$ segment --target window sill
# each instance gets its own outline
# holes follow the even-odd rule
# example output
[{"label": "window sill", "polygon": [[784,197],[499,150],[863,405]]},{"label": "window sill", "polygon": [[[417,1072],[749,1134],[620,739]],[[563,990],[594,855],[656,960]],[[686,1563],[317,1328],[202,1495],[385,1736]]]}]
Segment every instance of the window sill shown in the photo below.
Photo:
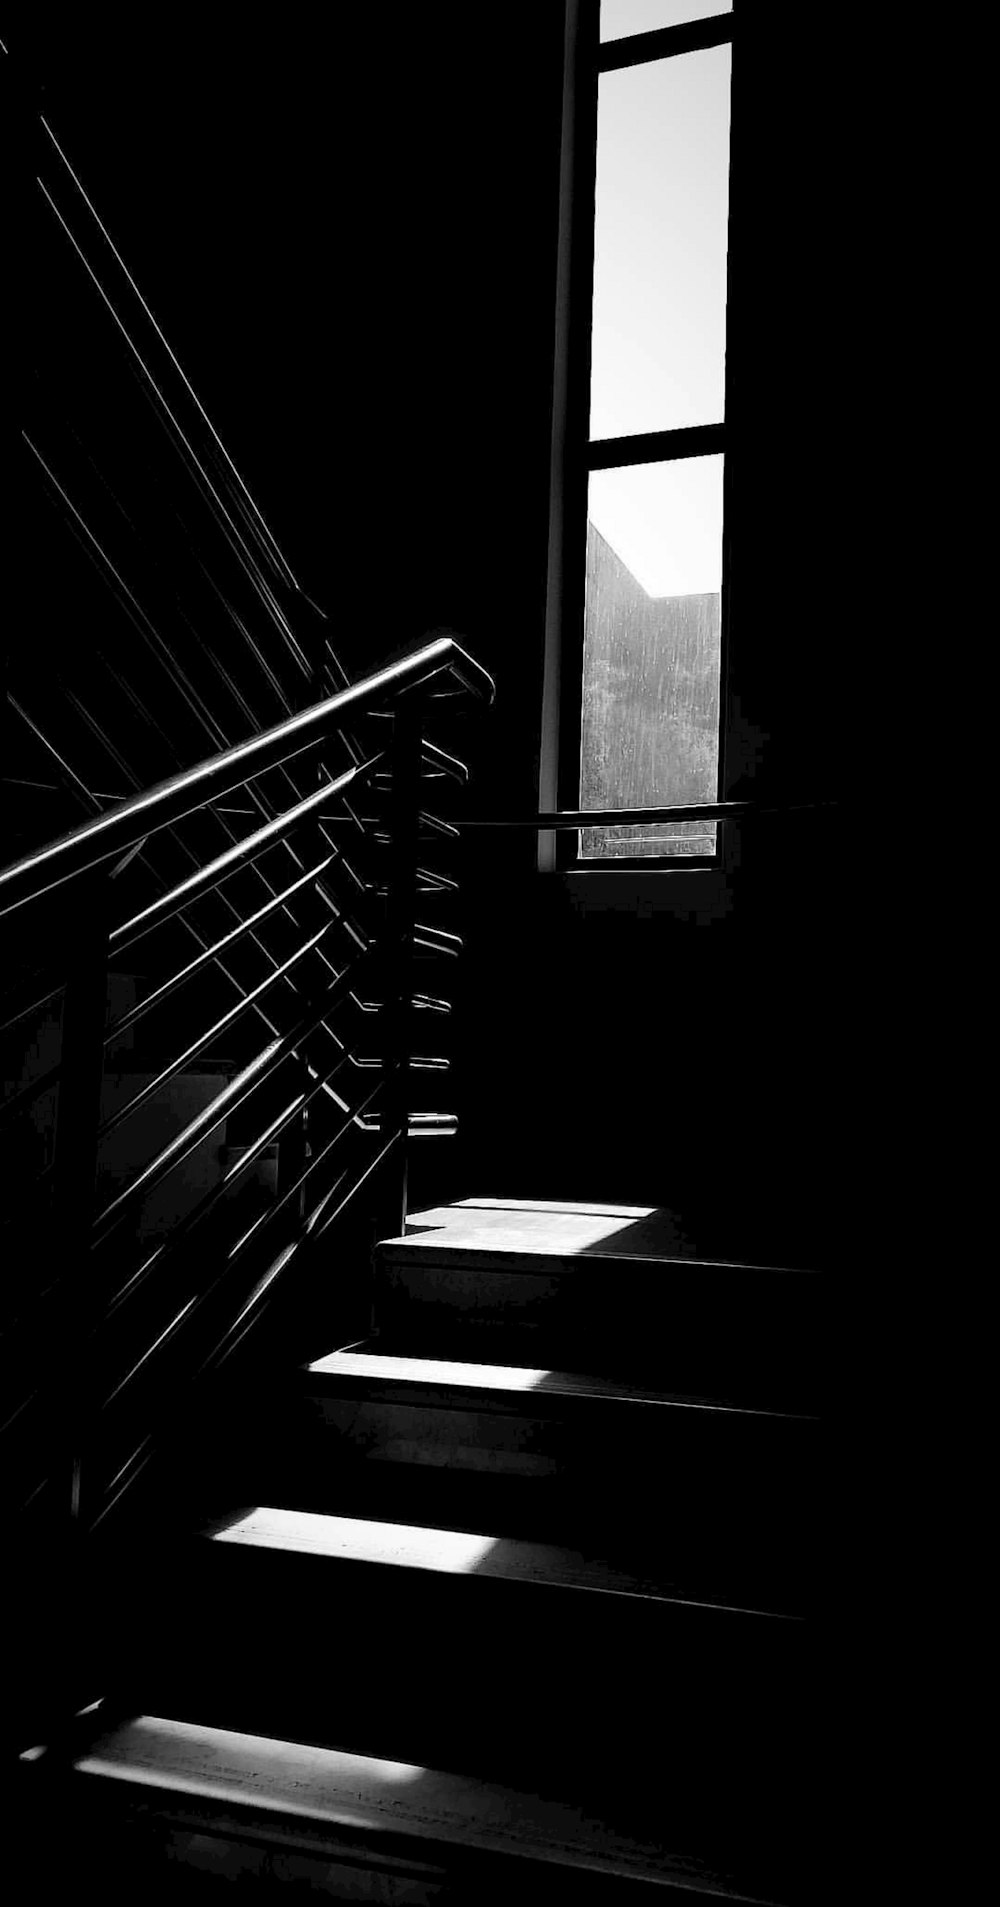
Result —
[{"label": "window sill", "polygon": [[720,866],[693,868],[660,864],[647,868],[605,866],[588,868],[584,866],[550,871],[574,910],[580,913],[625,912],[643,917],[658,913],[673,914],[705,922],[727,916],[732,906],[731,884],[726,869]]}]

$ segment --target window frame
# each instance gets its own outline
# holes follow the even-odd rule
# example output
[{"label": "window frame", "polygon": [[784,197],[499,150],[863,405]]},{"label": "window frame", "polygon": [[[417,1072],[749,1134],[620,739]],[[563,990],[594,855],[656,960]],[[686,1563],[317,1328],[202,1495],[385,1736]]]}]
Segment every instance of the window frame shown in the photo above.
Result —
[{"label": "window frame", "polygon": [[[588,484],[591,471],[723,454],[723,483],[718,800],[726,799],[732,573],[733,193],[735,58],[732,67],[730,102],[730,186],[727,235],[726,350],[722,421],[602,440],[589,438],[599,82],[603,73],[734,43],[735,0],[730,12],[600,43],[600,0],[565,0],[565,29],[550,500],[546,620],[539,787],[539,811],[577,810],[580,803]],[[657,881],[723,870],[730,865],[729,829],[719,824],[714,854],[581,857],[579,830],[554,830],[539,836],[538,868],[587,876],[653,875]]]}]

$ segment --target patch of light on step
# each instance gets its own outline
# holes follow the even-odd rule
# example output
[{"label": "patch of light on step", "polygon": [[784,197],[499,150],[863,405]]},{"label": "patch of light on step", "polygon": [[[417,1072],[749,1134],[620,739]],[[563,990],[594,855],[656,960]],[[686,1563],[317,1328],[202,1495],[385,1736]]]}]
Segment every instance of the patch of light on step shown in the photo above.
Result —
[{"label": "patch of light on step", "polygon": [[180,1793],[259,1804],[272,1810],[331,1821],[366,1820],[370,1807],[427,1777],[428,1770],[420,1766],[153,1716],[141,1716],[110,1734],[74,1764],[79,1772]]},{"label": "patch of light on step", "polygon": [[348,1349],[315,1361],[308,1367],[310,1375],[347,1375],[396,1381],[522,1392],[541,1386],[555,1374],[548,1369],[423,1358],[389,1356]]},{"label": "patch of light on step", "polygon": [[407,1244],[468,1250],[539,1253],[555,1256],[565,1256],[593,1250],[657,1217],[659,1209],[546,1201],[482,1199],[464,1201],[408,1215],[403,1238]]},{"label": "patch of light on step", "polygon": [[260,1506],[212,1537],[212,1541],[325,1555],[350,1560],[429,1569],[450,1573],[474,1572],[492,1550],[496,1539],[482,1534],[433,1529]]}]

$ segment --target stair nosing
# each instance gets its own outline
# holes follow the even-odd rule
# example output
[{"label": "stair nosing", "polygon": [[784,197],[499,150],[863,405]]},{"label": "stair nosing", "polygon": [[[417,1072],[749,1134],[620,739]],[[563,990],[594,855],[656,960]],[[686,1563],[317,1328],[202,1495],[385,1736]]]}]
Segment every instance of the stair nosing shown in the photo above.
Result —
[{"label": "stair nosing", "polygon": [[[581,1373],[469,1360],[438,1359],[367,1351],[341,1350],[314,1361],[296,1372],[297,1385],[311,1394],[330,1395],[361,1391],[367,1400],[452,1407],[494,1399],[523,1406],[524,1414],[550,1415],[561,1406],[603,1408],[625,1407],[702,1412],[710,1416],[814,1424],[821,1421],[816,1413],[772,1408],[725,1399],[656,1390]],[[491,1372],[522,1372],[551,1380],[547,1385],[488,1381],[484,1375]],[[371,1368],[380,1365],[424,1365],[426,1372]],[[483,1372],[484,1376],[478,1383],[472,1373]]]}]

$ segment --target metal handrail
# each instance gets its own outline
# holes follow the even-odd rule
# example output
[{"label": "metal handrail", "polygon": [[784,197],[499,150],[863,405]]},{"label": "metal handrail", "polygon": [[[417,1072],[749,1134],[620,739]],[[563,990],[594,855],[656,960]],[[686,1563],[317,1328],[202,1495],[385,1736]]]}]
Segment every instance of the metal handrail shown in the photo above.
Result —
[{"label": "metal handrail", "polygon": [[477,828],[520,828],[538,831],[678,822],[740,821],[761,816],[836,809],[841,804],[833,799],[799,802],[759,803],[748,801],[734,801],[661,807],[562,810],[523,816],[477,817],[459,817],[455,825],[459,831]]},{"label": "metal handrail", "polygon": [[316,813],[326,800],[339,794],[383,759],[381,753],[332,780],[252,833],[239,839],[228,849],[151,903],[139,914],[115,929],[111,937],[111,946],[116,953],[120,953],[217,885],[227,875],[246,865],[269,847],[275,845],[303,820]]},{"label": "metal handrail", "polygon": [[348,714],[361,715],[397,695],[423,687],[441,675],[452,676],[459,688],[490,704],[496,691],[491,677],[452,637],[441,637],[406,657],[225,752],[211,756],[185,772],[169,778],[0,871],[0,916],[38,899],[60,885],[113,857],[122,857],[149,836],[176,823],[199,808],[326,740]]},{"label": "metal handrail", "polygon": [[[352,685],[322,629],[300,628],[287,606],[308,602],[52,131],[42,120],[38,183],[52,219],[85,271],[165,434],[224,540],[225,573],[205,573],[207,615],[182,610],[193,647],[169,642],[103,544],[101,509],[91,524],[31,438],[28,449],[138,633],[145,670],[124,676],[107,629],[64,696],[85,736],[84,760],[114,763],[86,776],[128,791],[99,802],[52,738],[8,692],[6,699],[88,819],[0,870],[0,930],[9,928],[16,958],[4,1010],[8,1031],[62,997],[57,1063],[16,1089],[3,1114],[9,1123],[56,1083],[59,1098],[14,1133],[28,1168],[14,1216],[18,1239],[44,1238],[32,1306],[17,1306],[18,1349],[53,1424],[23,1503],[50,1489],[41,1510],[92,1531],[136,1479],[160,1433],[161,1372],[173,1391],[238,1350],[302,1247],[312,1248],[383,1168],[394,1230],[405,1194],[406,1133],[428,1123],[411,1109],[414,1030],[409,1010],[444,1012],[448,1003],[414,991],[415,961],[458,953],[460,938],[418,920],[420,893],[454,891],[456,881],[425,866],[421,832],[455,839],[454,825],[429,815],[417,829],[423,783],[467,782],[467,767],[423,734],[424,719],[455,695],[494,700],[493,680],[446,629]],[[253,1143],[183,1218],[179,1199],[163,1245],[150,1197],[235,1115]],[[102,1088],[107,1050],[188,985],[190,1005],[156,1027],[156,1041],[185,1048],[165,1065],[157,1042],[133,1051],[129,1101],[111,1110]],[[101,1147],[192,1062],[210,1057],[226,1082],[204,1106],[202,1089],[169,1102],[185,1124],[164,1142],[155,1119],[137,1120],[133,1145]],[[153,737],[155,767],[103,731],[97,669],[117,678],[143,734]],[[251,1166],[277,1137],[283,1142],[277,1196],[249,1226]],[[120,1011],[108,977],[138,940],[146,996]],[[214,635],[214,596],[234,620],[248,664],[235,669]],[[165,680],[181,699],[183,725],[173,729],[157,698]],[[355,806],[386,796],[377,839]],[[109,1331],[110,1319],[143,1290],[149,1299]],[[260,1020],[268,1043],[251,1056],[254,1033],[239,1018]],[[372,743],[375,716],[389,721],[386,752]],[[47,1031],[31,1064],[48,1061]],[[222,1207],[242,1180],[231,1214]]]},{"label": "metal handrail", "polygon": [[[230,1357],[302,1246],[313,1247],[407,1135],[450,1131],[454,1119],[413,1113],[406,1090],[412,1032],[404,1029],[399,1009],[447,1012],[451,1003],[413,990],[415,958],[457,954],[461,938],[415,918],[416,895],[457,883],[422,866],[416,846],[424,831],[455,839],[455,826],[420,809],[421,781],[467,780],[467,768],[423,735],[423,706],[461,693],[492,702],[493,680],[448,634],[266,731],[126,800],[0,872],[0,920],[14,923],[37,902],[42,920],[65,902],[73,926],[70,982],[42,994],[45,1002],[66,991],[61,1056],[55,1065],[14,1093],[5,1114],[15,1117],[42,1090],[61,1082],[55,1154],[31,1182],[55,1228],[55,1247],[76,1270],[62,1291],[66,1356],[80,1332],[100,1335],[124,1301],[161,1278],[163,1262],[212,1215],[247,1168],[246,1156],[196,1207],[162,1246],[129,1261],[139,1240],[130,1230],[144,1201],[230,1116],[272,1085],[286,1061],[295,1071],[276,1118],[262,1102],[263,1130],[254,1138],[250,1157],[278,1134],[293,1134],[291,1182],[228,1251],[225,1266],[121,1367],[114,1342],[106,1372],[95,1365],[89,1390],[99,1414],[177,1351],[185,1364],[201,1329],[192,1322],[219,1303],[218,1353]],[[219,957],[280,912],[298,929],[298,944],[254,984],[236,979],[237,1000],[102,1121],[98,1102],[104,1054],[115,1039],[214,963],[231,980]],[[232,1080],[129,1177],[128,1183],[95,1214],[93,1192],[98,1150],[107,1138],[251,1010],[274,1037]],[[264,820],[123,921],[110,918],[119,875],[143,853],[149,839],[244,787]],[[349,807],[355,786],[390,796],[388,880],[361,878],[347,912],[325,887],[321,876],[343,858],[338,842],[323,846],[330,805],[342,802],[354,827],[377,839]],[[255,779],[343,736],[345,716],[396,716],[390,748],[356,752],[352,767],[314,788],[277,815],[257,797]],[[106,986],[110,959],[177,917],[196,936],[197,955],[157,982],[147,996],[108,1024]],[[266,900],[252,912],[229,900],[236,922],[220,937],[204,937],[187,912],[294,836],[305,824],[311,836],[293,880],[278,891],[265,879]],[[72,1517],[79,1518],[89,1421],[96,1451],[112,1448],[82,1405],[88,1382],[76,1372],[61,1405],[73,1454]],[[384,1017],[376,1077],[330,1023],[335,1010],[349,1004]],[[150,1438],[99,1491],[87,1520],[95,1528],[142,1468]],[[294,1232],[247,1297],[244,1274],[295,1213]],[[358,993],[358,962],[374,958],[382,990],[376,1003]],[[322,952],[332,933],[347,933],[354,956],[338,971]],[[313,890],[321,904],[321,923],[299,921],[288,904]],[[297,998],[293,1025],[266,1001],[270,992],[288,987]],[[32,1306],[21,1321],[28,1364],[44,1317]],[[339,1148],[356,1141],[366,1150],[326,1184]],[[358,929],[349,911],[358,897],[375,903],[372,923]],[[361,1090],[342,1098],[331,1082],[349,1069]],[[332,1040],[333,1062],[306,1051],[313,1036]],[[306,1109],[314,1104],[322,1122],[306,1140]],[[325,970],[296,979],[292,972],[315,958]],[[398,1205],[404,1180],[398,1174],[387,1194]],[[82,906],[71,884],[86,876]]]}]

